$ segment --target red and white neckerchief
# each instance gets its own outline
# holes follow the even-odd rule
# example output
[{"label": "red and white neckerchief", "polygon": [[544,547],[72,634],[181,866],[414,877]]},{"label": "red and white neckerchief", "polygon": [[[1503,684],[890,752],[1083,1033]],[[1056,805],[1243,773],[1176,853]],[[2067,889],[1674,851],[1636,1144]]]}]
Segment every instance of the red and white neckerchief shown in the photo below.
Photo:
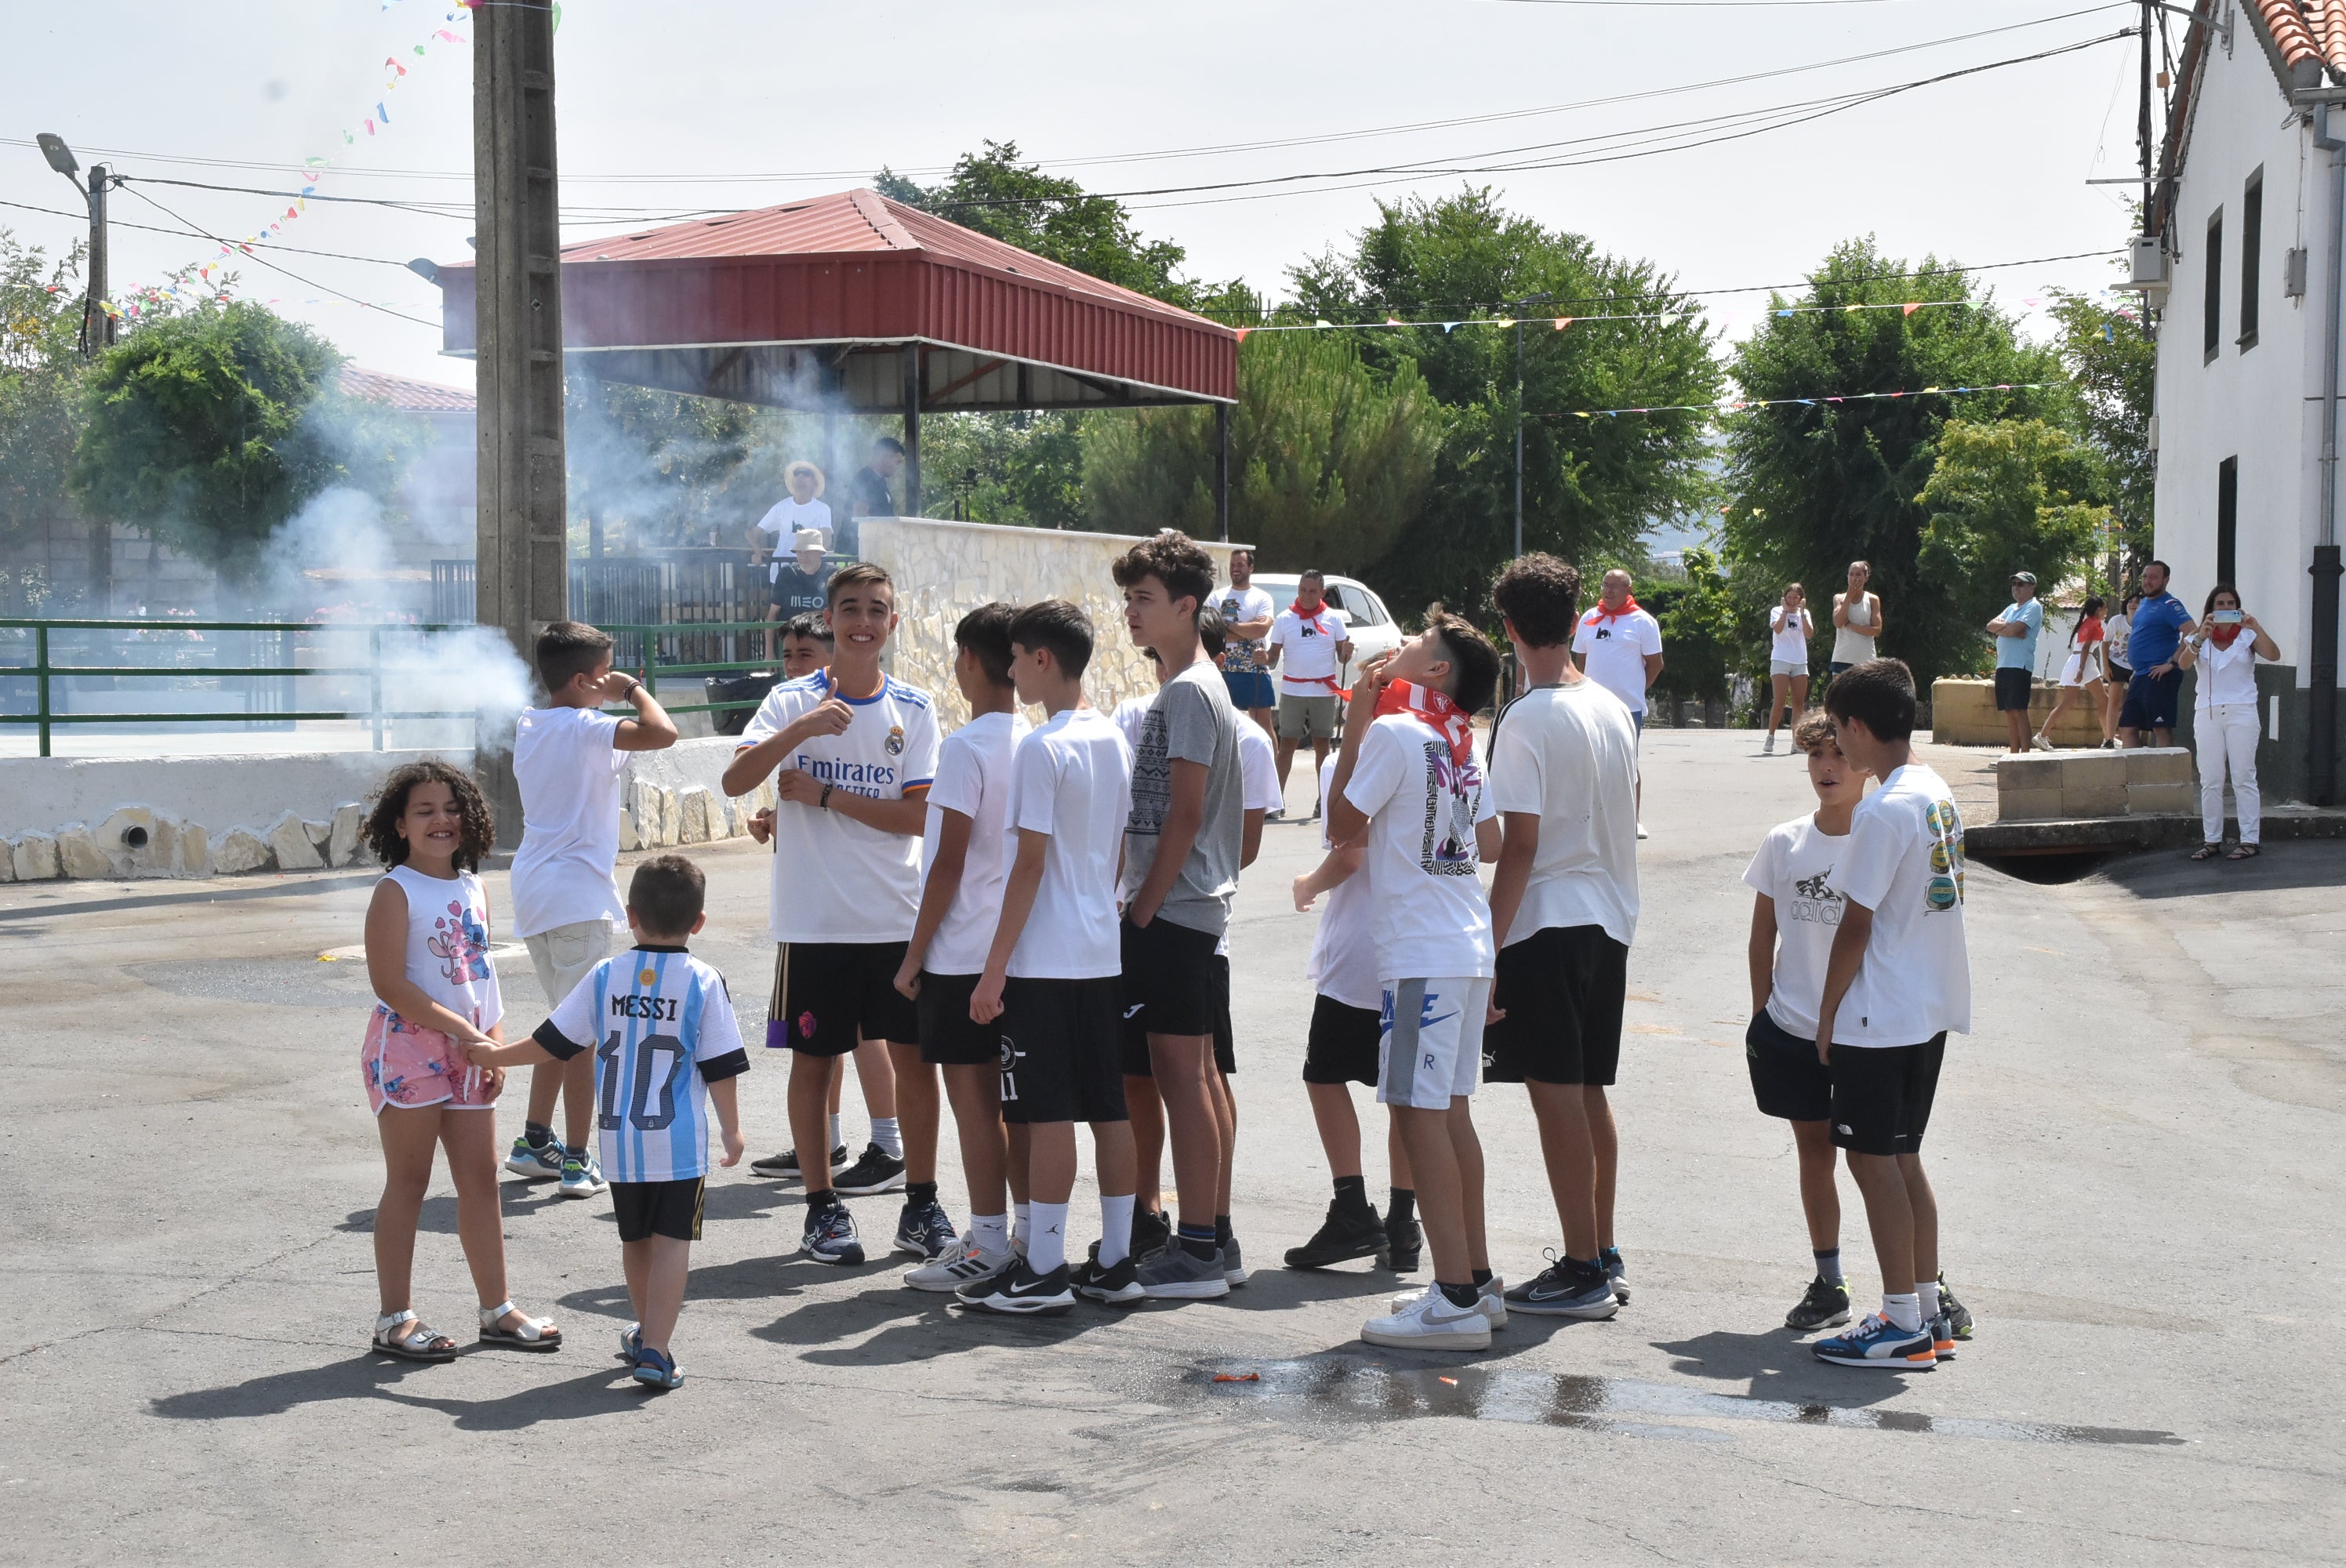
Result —
[{"label": "red and white neckerchief", "polygon": [[1463,769],[1473,761],[1472,716],[1444,692],[1397,679],[1389,682],[1380,693],[1374,709],[1375,718],[1398,713],[1415,718],[1438,733],[1448,746],[1454,761]]},{"label": "red and white neckerchief", "polygon": [[[1299,600],[1290,604],[1289,610],[1302,621],[1317,625],[1321,635],[1338,641],[1342,640],[1342,625],[1335,619],[1324,601],[1318,612],[1305,612]],[[1340,699],[1349,702],[1352,692],[1331,677],[1298,677],[1281,671],[1281,678],[1292,684],[1322,686]]]},{"label": "red and white neckerchief", "polygon": [[1624,603],[1619,609],[1606,609],[1601,601],[1590,611],[1586,619],[1589,624],[1594,625],[1602,621],[1618,618],[1637,613],[1640,608],[1632,594],[1626,596]]}]

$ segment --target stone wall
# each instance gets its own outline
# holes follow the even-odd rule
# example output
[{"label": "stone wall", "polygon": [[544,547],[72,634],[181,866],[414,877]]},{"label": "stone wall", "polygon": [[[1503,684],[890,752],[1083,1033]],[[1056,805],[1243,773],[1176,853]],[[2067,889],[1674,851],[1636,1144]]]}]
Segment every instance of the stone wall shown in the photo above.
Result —
[{"label": "stone wall", "polygon": [[[1984,679],[1943,677],[1933,682],[1931,697],[1931,736],[1934,743],[2004,747],[2008,739],[2003,714],[1995,709],[1992,682]],[[2064,748],[2098,748],[2102,738],[2102,694],[2099,689],[2078,692],[2048,739]],[[2058,697],[2058,687],[2039,682],[2033,688],[2029,719],[2032,734],[2042,727]]]},{"label": "stone wall", "polygon": [[2192,813],[2198,809],[2198,799],[2192,753],[2182,747],[2004,756],[1994,762],[1999,822],[2057,820]]},{"label": "stone wall", "polygon": [[[1093,619],[1096,641],[1085,685],[1091,702],[1105,712],[1129,697],[1154,694],[1154,670],[1140,656],[1123,627],[1121,595],[1110,574],[1110,564],[1138,540],[1132,536],[902,518],[864,520],[860,526],[860,553],[888,568],[897,586],[901,625],[893,641],[891,674],[935,696],[945,731],[965,722],[969,714],[953,678],[953,626],[965,611],[996,599],[1018,605],[1059,596],[1079,604]],[[1226,582],[1229,555],[1237,545],[1200,541],[1216,564],[1217,583]]]}]

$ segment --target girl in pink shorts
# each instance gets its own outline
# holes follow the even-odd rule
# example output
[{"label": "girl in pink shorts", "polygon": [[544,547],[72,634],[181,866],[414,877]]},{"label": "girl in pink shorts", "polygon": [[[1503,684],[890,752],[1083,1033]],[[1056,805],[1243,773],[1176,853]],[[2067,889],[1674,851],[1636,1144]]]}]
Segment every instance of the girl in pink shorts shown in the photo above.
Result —
[{"label": "girl in pink shorts", "polygon": [[386,1161],[386,1182],[372,1226],[382,1312],[372,1333],[373,1349],[398,1358],[432,1361],[453,1359],[457,1342],[428,1327],[412,1308],[409,1292],[418,1219],[437,1149],[444,1148],[457,1196],[459,1237],[480,1298],[480,1340],[537,1352],[559,1349],[562,1336],[551,1321],[525,1315],[506,1295],[493,1105],[503,1086],[502,1071],[472,1066],[463,1052],[465,1042],[501,1041],[501,995],[490,954],[489,910],[475,869],[495,840],[488,804],[467,774],[437,759],[404,765],[388,776],[365,826],[366,842],[388,872],[376,886],[365,920],[368,973],[378,1000],[362,1046],[361,1069]]}]

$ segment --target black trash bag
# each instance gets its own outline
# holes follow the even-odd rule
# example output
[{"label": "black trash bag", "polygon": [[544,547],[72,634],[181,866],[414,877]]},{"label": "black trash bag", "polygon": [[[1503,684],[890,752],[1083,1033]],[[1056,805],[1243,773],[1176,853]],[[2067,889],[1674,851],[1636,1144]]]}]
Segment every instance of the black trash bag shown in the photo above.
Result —
[{"label": "black trash bag", "polygon": [[[712,703],[760,701],[782,678],[780,673],[754,672],[738,676],[705,677],[706,701]],[[714,733],[737,737],[744,732],[755,708],[746,707],[712,713]]]}]

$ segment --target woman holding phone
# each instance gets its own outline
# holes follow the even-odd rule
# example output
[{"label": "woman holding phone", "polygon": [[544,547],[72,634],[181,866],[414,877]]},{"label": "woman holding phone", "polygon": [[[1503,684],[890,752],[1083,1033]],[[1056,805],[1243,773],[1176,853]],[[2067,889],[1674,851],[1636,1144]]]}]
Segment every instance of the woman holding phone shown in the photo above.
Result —
[{"label": "woman holding phone", "polygon": [[2188,857],[2201,861],[2223,853],[2224,822],[2223,791],[2228,774],[2238,807],[2239,841],[2225,857],[2232,861],[2251,859],[2260,852],[2260,799],[2256,772],[2256,753],[2262,728],[2254,667],[2257,659],[2278,662],[2281,651],[2253,616],[2245,614],[2238,589],[2219,584],[2207,596],[2200,627],[2183,641],[2176,658],[2179,668],[2198,671],[2195,704],[2195,727],[2203,820],[2203,845]]},{"label": "woman holding phone", "polygon": [[[1770,612],[1771,703],[1762,755],[1772,754],[1779,720],[1787,720],[1795,727],[1807,709],[1810,683],[1809,642],[1814,629],[1801,585],[1796,582],[1786,586],[1780,603]],[[1804,756],[1794,747],[1792,755]]]}]

